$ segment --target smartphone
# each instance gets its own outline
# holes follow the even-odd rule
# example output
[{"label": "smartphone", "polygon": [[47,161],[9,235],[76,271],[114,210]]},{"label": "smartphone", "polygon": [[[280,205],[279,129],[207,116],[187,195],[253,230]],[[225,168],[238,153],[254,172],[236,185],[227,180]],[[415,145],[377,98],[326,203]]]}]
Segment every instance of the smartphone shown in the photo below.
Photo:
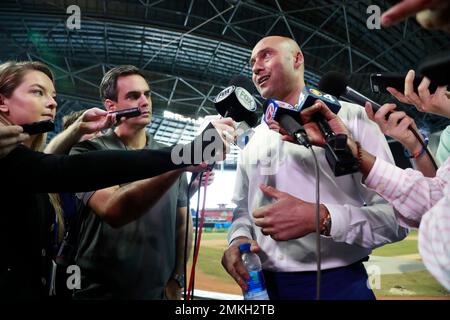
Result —
[{"label": "smartphone", "polygon": [[450,51],[445,51],[429,57],[425,60],[419,65],[418,70],[422,74],[430,79],[439,86],[443,86],[450,85]]},{"label": "smartphone", "polygon": [[124,117],[127,118],[136,117],[142,114],[139,108],[137,107],[134,108],[132,108],[115,111],[109,112],[109,114],[116,114],[116,119],[119,120]]},{"label": "smartphone", "polygon": [[34,135],[46,132],[53,131],[54,131],[55,127],[54,122],[51,120],[44,120],[46,121],[41,121],[28,124],[21,125],[24,133],[28,133],[30,135]]},{"label": "smartphone", "polygon": [[[370,74],[370,83],[371,89],[373,93],[387,93],[386,88],[391,87],[395,88],[398,92],[404,93],[405,89],[404,83],[406,75],[395,73],[387,73],[379,74],[381,73]],[[416,76],[413,82],[414,91],[418,94],[418,87],[424,77]],[[437,87],[435,83],[431,82],[429,88],[430,93],[434,93],[436,91]]]}]

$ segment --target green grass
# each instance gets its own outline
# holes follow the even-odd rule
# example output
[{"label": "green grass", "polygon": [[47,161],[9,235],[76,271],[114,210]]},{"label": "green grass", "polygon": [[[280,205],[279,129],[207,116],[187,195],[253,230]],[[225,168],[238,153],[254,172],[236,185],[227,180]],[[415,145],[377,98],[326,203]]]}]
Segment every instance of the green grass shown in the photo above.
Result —
[{"label": "green grass", "polygon": [[[428,271],[419,271],[400,274],[384,275],[381,276],[381,289],[374,289],[376,297],[450,297],[450,295],[432,276]],[[197,264],[197,268],[206,274],[215,277],[221,282],[230,283],[234,283],[234,281],[223,268],[221,264],[222,256],[225,248],[207,247],[202,246]],[[418,235],[416,231],[412,231],[407,239],[401,241],[396,243],[383,246],[373,251],[373,255],[389,257],[393,257],[401,255],[414,254],[418,254],[417,244],[417,240],[410,238],[414,238]],[[202,234],[202,240],[211,240],[226,239],[226,233],[209,232]],[[410,291],[412,295],[401,294]],[[394,288],[393,292],[390,291]]]},{"label": "green grass", "polygon": [[225,232],[202,232],[202,241],[205,240],[226,240],[227,238],[227,233]]},{"label": "green grass", "polygon": [[204,273],[208,275],[216,277],[222,281],[230,283],[235,283],[231,276],[226,272],[221,263],[222,255],[223,255],[224,249],[205,247],[200,248],[199,256],[197,262],[197,266],[198,270],[200,270]]},{"label": "green grass", "polygon": [[418,252],[417,241],[413,240],[404,240],[399,242],[382,246],[382,247],[373,250],[372,255],[376,256],[393,257],[402,255],[417,254]]},{"label": "green grass", "polygon": [[[381,277],[380,289],[374,289],[374,292],[377,297],[385,297],[389,296],[406,297],[422,296],[425,297],[450,297],[450,293],[436,281],[430,273],[426,271],[420,271],[418,272],[411,272],[400,274],[385,275]],[[401,294],[407,292],[407,291],[413,294]],[[393,288],[396,292],[391,291]]]},{"label": "green grass", "polygon": [[417,230],[413,230],[409,233],[408,237],[401,241],[394,243],[385,245],[372,251],[372,255],[376,256],[393,257],[402,255],[417,254],[418,252],[418,247],[416,237],[417,239]]},{"label": "green grass", "polygon": [[410,231],[407,237],[407,238],[410,237],[417,237],[418,235],[418,230],[416,229],[410,229]]}]

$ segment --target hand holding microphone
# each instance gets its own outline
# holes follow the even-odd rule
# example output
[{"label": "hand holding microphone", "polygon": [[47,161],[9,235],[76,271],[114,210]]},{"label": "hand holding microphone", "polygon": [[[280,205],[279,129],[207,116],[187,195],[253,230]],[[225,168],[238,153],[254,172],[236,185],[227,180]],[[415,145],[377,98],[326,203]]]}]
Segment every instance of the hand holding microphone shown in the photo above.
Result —
[{"label": "hand holding microphone", "polygon": [[250,92],[255,91],[253,83],[247,78],[243,76],[237,76],[230,81],[230,85],[219,93],[214,100],[215,107],[219,114],[224,117],[229,117],[236,122],[234,139],[229,141],[240,148],[243,149],[253,135],[253,131],[252,128],[256,126],[258,122],[258,117],[256,111],[257,105],[255,100]]},{"label": "hand holding microphone", "polygon": [[411,130],[407,130],[411,126],[414,130],[418,131],[415,121],[404,112],[402,111],[396,111],[396,104],[385,104],[376,112],[373,111],[370,103],[366,103],[365,109],[369,119],[377,123],[383,134],[387,135],[401,143],[409,152],[411,154],[416,154],[421,151],[422,145]]},{"label": "hand holding microphone", "polygon": [[225,160],[226,156],[230,151],[230,144],[235,140],[236,134],[236,128],[233,119],[229,118],[222,118],[217,120],[213,120],[211,123],[221,138],[223,143],[223,155],[222,153],[223,158],[221,158],[219,153],[216,161]]},{"label": "hand holding microphone", "polygon": [[[305,109],[300,112],[299,116],[302,123],[310,144],[323,147],[327,144],[327,142],[319,126],[315,120],[317,116],[317,113],[321,114],[326,121],[327,121],[330,128],[336,135],[343,134],[351,137],[351,135],[347,128],[340,118],[328,108],[324,102],[318,99],[312,106]],[[296,142],[294,138],[290,135],[287,132],[279,123],[272,119],[268,124],[270,129],[281,132],[283,141]]]},{"label": "hand holding microphone", "polygon": [[[226,154],[230,153],[230,141],[233,141],[236,134],[235,131],[235,124],[231,118],[221,118],[210,122],[200,133],[195,139],[193,143],[193,150],[191,150],[191,156],[194,160],[190,163],[197,163],[197,165],[189,166],[186,170],[193,173],[191,180],[194,181],[197,177],[199,173],[207,170],[211,170],[216,162],[221,161],[226,159]],[[212,140],[212,144],[205,144]],[[202,159],[202,161],[197,161],[194,159]]]},{"label": "hand holding microphone", "polygon": [[321,114],[323,118],[327,121],[329,127],[336,135],[343,134],[350,137],[351,135],[347,128],[340,118],[328,108],[324,102],[320,100],[316,100],[314,105],[301,111],[300,116],[309,139],[311,144],[323,147],[327,142],[325,139],[319,126],[315,120],[317,113]]},{"label": "hand holding microphone", "polygon": [[[325,110],[332,113],[337,113],[340,109],[340,105],[338,101],[335,97],[310,87],[305,86],[298,99],[298,103],[294,106],[284,102],[272,99],[268,99],[264,105],[265,109],[264,119],[271,129],[279,129],[285,140],[298,142],[306,147],[310,146],[309,136],[301,116],[301,112],[310,108],[319,100],[326,106]],[[313,134],[314,143],[322,145],[325,149],[325,154],[327,161],[335,176],[339,176],[353,173],[358,171],[358,162],[347,145],[347,136],[348,130],[343,130],[341,126],[337,124],[337,119],[330,122],[340,130],[335,133],[329,122],[320,111],[323,106],[314,109],[306,113],[305,118],[308,121],[310,134]],[[286,133],[292,137],[293,139],[286,138]]]},{"label": "hand holding microphone", "polygon": [[141,114],[139,107],[118,110],[109,112],[99,108],[94,107],[87,110],[72,124],[78,127],[77,133],[81,136],[85,136],[84,140],[89,139],[93,137],[102,130],[110,128],[119,125],[128,118],[140,116]]},{"label": "hand holding microphone", "polygon": [[114,115],[106,111],[99,108],[92,108],[85,111],[75,122],[75,123],[79,128],[78,132],[82,135],[89,134],[93,134],[101,130],[112,127],[116,121]]}]

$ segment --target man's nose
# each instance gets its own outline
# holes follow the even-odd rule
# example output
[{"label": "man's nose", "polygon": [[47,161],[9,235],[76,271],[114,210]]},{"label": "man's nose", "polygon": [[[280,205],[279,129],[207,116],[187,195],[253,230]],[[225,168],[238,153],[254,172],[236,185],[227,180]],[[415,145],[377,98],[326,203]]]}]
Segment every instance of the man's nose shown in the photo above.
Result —
[{"label": "man's nose", "polygon": [[141,106],[145,106],[149,105],[149,97],[144,94],[141,94],[141,95],[138,101],[140,107]]},{"label": "man's nose", "polygon": [[259,73],[263,68],[263,66],[257,61],[255,61],[254,65],[252,67],[252,73],[256,75],[260,74]]}]

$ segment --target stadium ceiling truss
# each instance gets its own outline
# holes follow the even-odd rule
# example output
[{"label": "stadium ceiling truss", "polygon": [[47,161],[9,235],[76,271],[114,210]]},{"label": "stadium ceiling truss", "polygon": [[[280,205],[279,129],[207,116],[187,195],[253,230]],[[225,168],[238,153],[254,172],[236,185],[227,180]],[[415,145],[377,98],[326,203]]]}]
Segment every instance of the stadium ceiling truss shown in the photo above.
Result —
[{"label": "stadium ceiling truss", "polygon": [[[450,48],[450,38],[446,33],[425,31],[412,19],[388,29],[370,30],[366,23],[369,16],[367,9],[369,5],[378,5],[383,12],[390,5],[388,1],[377,0],[363,1],[335,1],[317,0],[313,1],[275,0],[256,1],[246,0],[190,0],[186,1],[166,0],[84,0],[80,1],[44,0],[5,0],[0,3],[0,23],[2,46],[0,50],[0,61],[13,60],[39,60],[48,64],[56,74],[60,116],[77,109],[100,104],[98,97],[98,85],[104,72],[116,65],[132,64],[142,68],[150,80],[154,112],[160,115],[166,110],[193,118],[216,113],[212,102],[214,97],[225,87],[233,76],[241,74],[251,77],[249,61],[251,49],[260,38],[267,35],[283,35],[292,37],[300,43],[305,57],[306,68],[305,79],[308,84],[316,85],[323,74],[333,69],[349,75],[351,85],[376,101],[385,102],[390,97],[384,94],[377,96],[370,92],[368,78],[372,72],[406,71],[417,66],[427,55]],[[402,106],[432,132],[440,130],[448,124],[448,120],[435,116],[417,113],[413,107]],[[65,12],[70,5],[77,5],[81,10],[80,29],[67,28],[67,20],[72,14]]]}]

